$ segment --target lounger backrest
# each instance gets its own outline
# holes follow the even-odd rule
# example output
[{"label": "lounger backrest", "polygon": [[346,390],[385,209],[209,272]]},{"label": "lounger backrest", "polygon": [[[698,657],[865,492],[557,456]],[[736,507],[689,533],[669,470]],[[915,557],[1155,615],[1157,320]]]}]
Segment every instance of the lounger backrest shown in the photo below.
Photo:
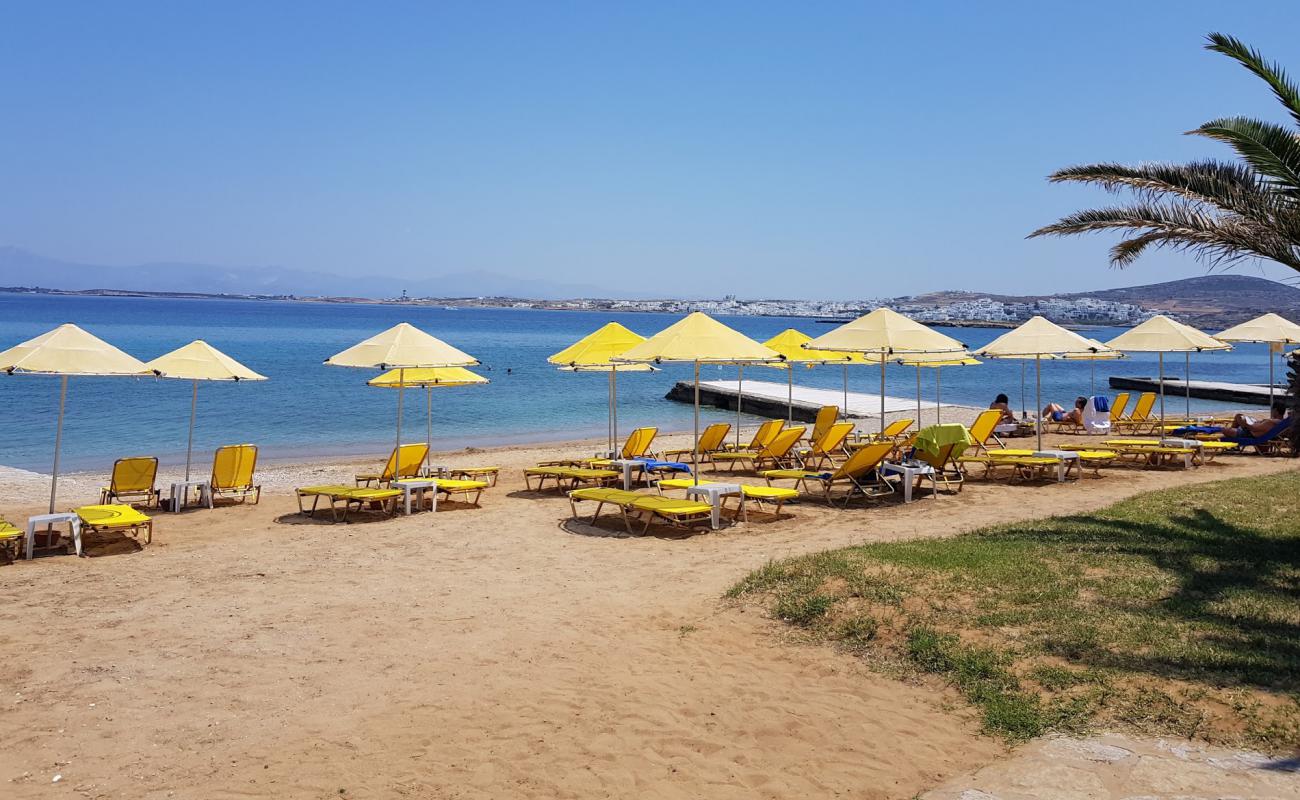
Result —
[{"label": "lounger backrest", "polygon": [[386,481],[418,476],[421,467],[427,457],[429,448],[427,443],[419,444],[404,444],[394,450],[385,466],[381,478]]},{"label": "lounger backrest", "polygon": [[637,458],[646,455],[657,434],[657,427],[644,427],[633,430],[626,441],[621,452],[622,458],[627,459]]},{"label": "lounger backrest", "polygon": [[761,450],[775,438],[780,433],[786,421],[778,419],[773,419],[765,422],[757,429],[750,443],[746,449],[757,451]]},{"label": "lounger backrest", "polygon": [[762,457],[780,459],[784,458],[801,438],[807,429],[807,426],[795,426],[790,428],[782,430],[770,444],[765,447],[761,454]]},{"label": "lounger backrest", "polygon": [[897,437],[902,434],[910,428],[915,420],[908,418],[904,418],[893,421],[887,425],[882,436],[889,438]]},{"label": "lounger backrest", "polygon": [[222,446],[215,452],[210,484],[215,489],[230,489],[252,487],[258,449],[255,445],[249,444]]},{"label": "lounger backrest", "polygon": [[116,460],[114,465],[110,483],[111,491],[116,494],[147,491],[153,489],[155,482],[158,464],[158,459],[154,457],[129,457]]},{"label": "lounger backrest", "polygon": [[979,444],[985,444],[993,434],[996,427],[1002,418],[1002,411],[998,409],[990,409],[980,413],[969,429],[972,439]]},{"label": "lounger backrest", "polygon": [[1125,409],[1126,410],[1130,396],[1129,392],[1122,392],[1117,394],[1110,410],[1110,419],[1112,423],[1122,420]]},{"label": "lounger backrest", "polygon": [[730,431],[730,423],[715,423],[707,427],[705,431],[701,434],[698,445],[699,452],[704,453],[708,453],[713,452],[721,448],[723,442]]},{"label": "lounger backrest", "polygon": [[937,470],[941,470],[945,468],[953,457],[954,451],[959,445],[953,443],[940,446],[937,452],[930,452],[916,449],[912,452],[915,458],[928,464]]},{"label": "lounger backrest", "polygon": [[1139,397],[1136,403],[1134,410],[1128,419],[1134,421],[1144,421],[1148,419],[1155,404],[1156,398],[1156,393],[1152,392],[1143,392]]},{"label": "lounger backrest", "polygon": [[854,427],[854,423],[848,422],[832,424],[819,438],[815,438],[812,450],[813,454],[828,454],[840,448],[842,444]]},{"label": "lounger backrest", "polygon": [[820,440],[827,430],[836,423],[839,415],[839,410],[837,406],[830,405],[820,407],[817,413],[815,420],[811,437],[814,443]]},{"label": "lounger backrest", "polygon": [[889,442],[881,442],[868,445],[859,449],[842,465],[832,474],[832,480],[848,478],[857,479],[866,473],[877,468],[889,454],[893,448],[893,444]]}]

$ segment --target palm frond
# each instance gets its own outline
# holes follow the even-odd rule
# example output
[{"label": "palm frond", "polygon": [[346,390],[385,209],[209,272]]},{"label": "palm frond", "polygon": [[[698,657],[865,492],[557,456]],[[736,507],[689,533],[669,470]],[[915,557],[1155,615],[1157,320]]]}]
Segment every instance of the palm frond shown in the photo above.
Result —
[{"label": "palm frond", "polygon": [[1286,128],[1275,124],[1243,117],[1232,117],[1211,121],[1187,133],[1203,136],[1229,144],[1253,169],[1279,184],[1279,189],[1293,196],[1300,196],[1300,138]]},{"label": "palm frond", "polygon": [[1219,33],[1212,33],[1207,36],[1207,49],[1226,55],[1235,60],[1268,84],[1277,98],[1288,110],[1296,123],[1300,125],[1300,87],[1293,83],[1278,63],[1266,61],[1262,54],[1234,37]]},{"label": "palm frond", "polygon": [[1256,172],[1245,166],[1231,162],[1201,161],[1183,165],[1158,163],[1133,166],[1111,163],[1072,166],[1054,172],[1047,179],[1052,182],[1070,182],[1097,185],[1111,192],[1127,189],[1135,191],[1144,202],[1156,202],[1172,195],[1194,202],[1207,204],[1246,216],[1264,218],[1276,211],[1277,200]]}]

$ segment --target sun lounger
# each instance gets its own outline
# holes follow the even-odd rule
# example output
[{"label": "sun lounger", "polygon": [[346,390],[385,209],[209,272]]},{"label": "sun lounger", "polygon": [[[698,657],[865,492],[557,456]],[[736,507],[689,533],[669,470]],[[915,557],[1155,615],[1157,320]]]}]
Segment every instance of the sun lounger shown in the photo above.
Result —
[{"label": "sun lounger", "polygon": [[569,494],[573,518],[578,519],[576,503],[586,501],[594,501],[598,504],[591,520],[593,524],[604,505],[612,505],[620,510],[628,532],[633,533],[632,520],[640,516],[646,521],[641,533],[647,532],[651,524],[657,520],[679,528],[688,528],[699,525],[710,526],[712,519],[712,505],[691,500],[679,500],[658,495],[652,495],[607,488],[587,488],[573,490]]},{"label": "sun lounger", "polygon": [[455,479],[464,479],[482,481],[486,481],[490,487],[494,487],[497,482],[500,468],[496,466],[482,467],[452,468],[447,471],[449,477]]},{"label": "sun lounger", "polygon": [[834,470],[816,471],[801,469],[781,469],[762,471],[762,475],[770,486],[774,480],[794,480],[796,489],[822,495],[828,505],[833,505],[835,489],[842,487],[846,490],[843,500],[845,507],[854,498],[859,496],[870,499],[893,493],[893,487],[879,472],[879,468],[893,448],[893,442],[877,442],[859,449],[843,464]]},{"label": "sun lounger", "polygon": [[798,457],[805,469],[816,469],[825,464],[834,465],[835,455],[844,455],[843,445],[846,439],[853,429],[854,424],[849,422],[831,424],[824,430],[820,436],[814,436],[812,447],[798,451]]},{"label": "sun lounger", "polygon": [[453,496],[459,496],[464,497],[472,494],[474,499],[466,501],[472,505],[479,506],[479,501],[483,491],[489,487],[488,481],[448,478],[437,478],[436,483],[436,491],[449,499]]},{"label": "sun lounger", "polygon": [[766,466],[777,468],[785,466],[794,459],[793,450],[795,445],[805,432],[807,426],[795,426],[795,427],[783,429],[772,441],[759,452],[741,451],[717,453],[714,456],[714,466],[724,463],[728,465],[729,471],[733,471],[739,463],[757,471]]},{"label": "sun lounger", "polygon": [[757,453],[770,443],[784,428],[785,420],[776,419],[766,421],[759,426],[748,445],[742,448],[737,448],[730,445],[723,445],[727,451],[747,451],[753,453]]},{"label": "sun lounger", "polygon": [[1151,467],[1179,465],[1186,469],[1198,466],[1203,462],[1200,443],[1192,440],[1128,439],[1112,439],[1104,442],[1100,445],[1090,444],[1064,444],[1061,449],[1098,451],[1109,450],[1115,452],[1119,460]]},{"label": "sun lounger", "polygon": [[[701,433],[697,442],[700,463],[706,463],[710,461],[714,453],[725,449],[725,440],[731,429],[731,425],[727,423],[715,423],[710,425]],[[688,448],[664,451],[661,456],[666,460],[684,460],[686,456],[691,456],[696,452],[695,448]]]},{"label": "sun lounger", "polygon": [[136,503],[142,501],[146,507],[157,506],[160,499],[160,492],[155,486],[158,464],[157,457],[130,457],[118,459],[114,464],[109,486],[101,489],[100,504],[108,504],[118,502]]},{"label": "sun lounger", "polygon": [[989,409],[980,413],[970,427],[969,431],[971,438],[974,442],[977,449],[983,452],[989,452],[988,442],[991,438],[998,448],[1005,447],[1004,443],[996,436],[995,430],[1002,420],[1002,411],[998,409]]},{"label": "sun lounger", "polygon": [[254,499],[254,504],[259,503],[261,486],[253,482],[258,450],[252,443],[220,447],[214,455],[210,486],[212,497],[239,497],[242,503],[251,495]]},{"label": "sun lounger", "polygon": [[354,475],[357,487],[367,487],[373,483],[381,487],[388,485],[394,480],[418,477],[428,455],[429,450],[427,442],[417,444],[404,444],[394,449],[381,473],[363,473]]},{"label": "sun lounger", "polygon": [[20,553],[20,547],[26,533],[0,517],[0,553],[4,553],[7,563],[16,560]]},{"label": "sun lounger", "polygon": [[1261,436],[1255,437],[1222,437],[1221,442],[1236,444],[1243,453],[1247,447],[1254,447],[1256,454],[1274,454],[1287,444],[1282,434],[1290,430],[1293,417],[1285,417],[1277,422],[1268,432]]},{"label": "sun lounger", "polygon": [[1109,412],[1109,417],[1112,429],[1115,429],[1118,423],[1124,420],[1124,412],[1127,408],[1130,397],[1130,393],[1126,392],[1121,392],[1116,395],[1114,402],[1111,405]]},{"label": "sun lounger", "polygon": [[[645,427],[634,429],[630,434],[615,459],[633,459],[652,455],[650,448],[657,434],[657,427]],[[602,457],[589,458],[567,459],[543,462],[538,467],[561,466],[571,466],[591,468],[602,468],[610,464],[613,459]]]},{"label": "sun lounger", "polygon": [[[341,485],[321,485],[299,488],[295,490],[298,502],[299,511],[309,517],[314,516],[319,502],[323,498],[329,502],[332,521],[347,521],[349,513],[355,505],[358,512],[364,509],[367,505],[378,508],[381,513],[390,516],[396,511],[396,499],[403,497],[400,490],[371,487],[361,487]],[[304,497],[312,497],[311,509],[303,508]],[[342,517],[339,516],[340,504],[342,508]]]},{"label": "sun lounger", "polygon": [[934,469],[933,478],[936,484],[943,483],[950,491],[954,486],[959,493],[964,483],[964,473],[957,460],[973,442],[967,429],[962,425],[954,423],[932,425],[918,432],[911,450],[911,457],[928,464]]},{"label": "sun lounger", "polygon": [[908,418],[902,418],[889,423],[882,432],[877,432],[869,434],[856,434],[851,448],[860,448],[872,443],[886,442],[887,441],[897,443],[906,435],[915,420]]},{"label": "sun lounger", "polygon": [[[771,503],[775,505],[774,514],[780,514],[781,509],[786,502],[797,499],[799,495],[798,489],[793,489],[768,485],[760,486],[745,484],[739,484],[745,499],[754,501],[761,505]],[[659,490],[668,489],[687,489],[696,483],[693,479],[687,478],[659,480],[656,484]],[[698,485],[709,485],[721,482],[713,481],[699,481]]]},{"label": "sun lounger", "polygon": [[[560,465],[541,465],[524,470],[526,489],[533,491],[542,491],[548,478],[555,482],[555,488],[573,488],[584,484],[602,486],[621,479],[622,473],[614,470]],[[532,480],[536,478],[536,486],[532,485]]]},{"label": "sun lounger", "polygon": [[811,442],[817,442],[839,419],[839,410],[838,406],[832,405],[827,405],[819,408],[815,416],[812,430],[808,437]]},{"label": "sun lounger", "polygon": [[151,518],[129,505],[117,504],[102,504],[78,507],[72,510],[79,517],[83,540],[87,533],[106,532],[128,533],[138,539],[141,532],[145,534],[145,543],[151,543],[153,522]]},{"label": "sun lounger", "polygon": [[1151,431],[1158,422],[1158,418],[1153,418],[1151,414],[1156,402],[1157,396],[1155,392],[1142,392],[1136,402],[1133,412],[1126,418],[1116,420],[1112,418],[1112,427],[1116,432],[1139,433]]},{"label": "sun lounger", "polygon": [[1066,466],[1066,476],[1074,467],[1092,469],[1095,476],[1100,476],[1100,469],[1113,463],[1118,454],[1110,450],[1074,450],[1078,457],[1064,460],[1056,456],[1028,449],[994,449],[985,452],[960,456],[957,461],[964,468],[972,464],[981,464],[984,468],[983,478],[996,478],[999,468],[1008,468],[1010,478],[1018,477],[1027,480],[1049,476],[1049,469],[1053,478],[1057,476],[1062,465]]}]

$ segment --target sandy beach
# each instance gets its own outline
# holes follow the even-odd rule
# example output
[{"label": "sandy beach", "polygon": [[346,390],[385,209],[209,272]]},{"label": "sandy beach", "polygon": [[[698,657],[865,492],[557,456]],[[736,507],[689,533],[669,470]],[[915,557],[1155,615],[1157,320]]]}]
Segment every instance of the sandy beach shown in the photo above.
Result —
[{"label": "sandy beach", "polygon": [[[90,547],[91,558],[47,557],[0,568],[0,648],[5,654],[6,691],[0,705],[0,776],[7,797],[252,797],[811,797],[908,798],[1004,759],[1006,745],[979,733],[977,723],[944,690],[888,680],[827,647],[785,646],[785,627],[720,599],[727,586],[770,559],[862,542],[950,535],[995,521],[1080,512],[1160,487],[1294,469],[1294,461],[1236,456],[1191,471],[1115,470],[1060,486],[971,482],[961,494],[843,511],[805,500],[779,519],[761,518],[714,533],[628,537],[613,517],[598,526],[572,522],[562,494],[524,492],[520,468],[544,459],[592,452],[598,442],[438,455],[438,464],[502,466],[501,480],[477,509],[444,502],[436,513],[335,525],[297,515],[292,486],[349,480],[356,466],[376,467],[373,459],[264,467],[262,504],[158,514],[153,545]],[[5,470],[2,513],[13,522],[40,511],[49,486],[42,476]],[[105,475],[78,474],[60,481],[61,506],[94,499]]]}]

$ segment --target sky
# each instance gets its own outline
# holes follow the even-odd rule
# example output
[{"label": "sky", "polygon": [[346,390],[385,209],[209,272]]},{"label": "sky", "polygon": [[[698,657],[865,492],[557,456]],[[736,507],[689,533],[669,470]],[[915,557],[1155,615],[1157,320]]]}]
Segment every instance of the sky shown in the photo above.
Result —
[{"label": "sky", "polygon": [[[1053,169],[1087,161],[1172,161],[1228,156],[1226,147],[1182,133],[1217,116],[1244,114],[1286,121],[1264,85],[1228,59],[1201,48],[1208,31],[1233,33],[1300,73],[1300,17],[1257,2],[758,2],[220,2],[0,2],[0,242],[64,260],[120,265],[172,261],[418,277],[480,271],[596,287],[609,292],[694,297],[868,298],[950,289],[1030,294],[1090,290],[1201,275],[1206,269],[1184,254],[1155,254],[1120,272],[1107,266],[1112,236],[1025,240],[1026,233],[1067,213],[1109,201],[1101,190],[1047,184]],[[1245,265],[1240,272],[1286,278],[1288,269]]]}]

